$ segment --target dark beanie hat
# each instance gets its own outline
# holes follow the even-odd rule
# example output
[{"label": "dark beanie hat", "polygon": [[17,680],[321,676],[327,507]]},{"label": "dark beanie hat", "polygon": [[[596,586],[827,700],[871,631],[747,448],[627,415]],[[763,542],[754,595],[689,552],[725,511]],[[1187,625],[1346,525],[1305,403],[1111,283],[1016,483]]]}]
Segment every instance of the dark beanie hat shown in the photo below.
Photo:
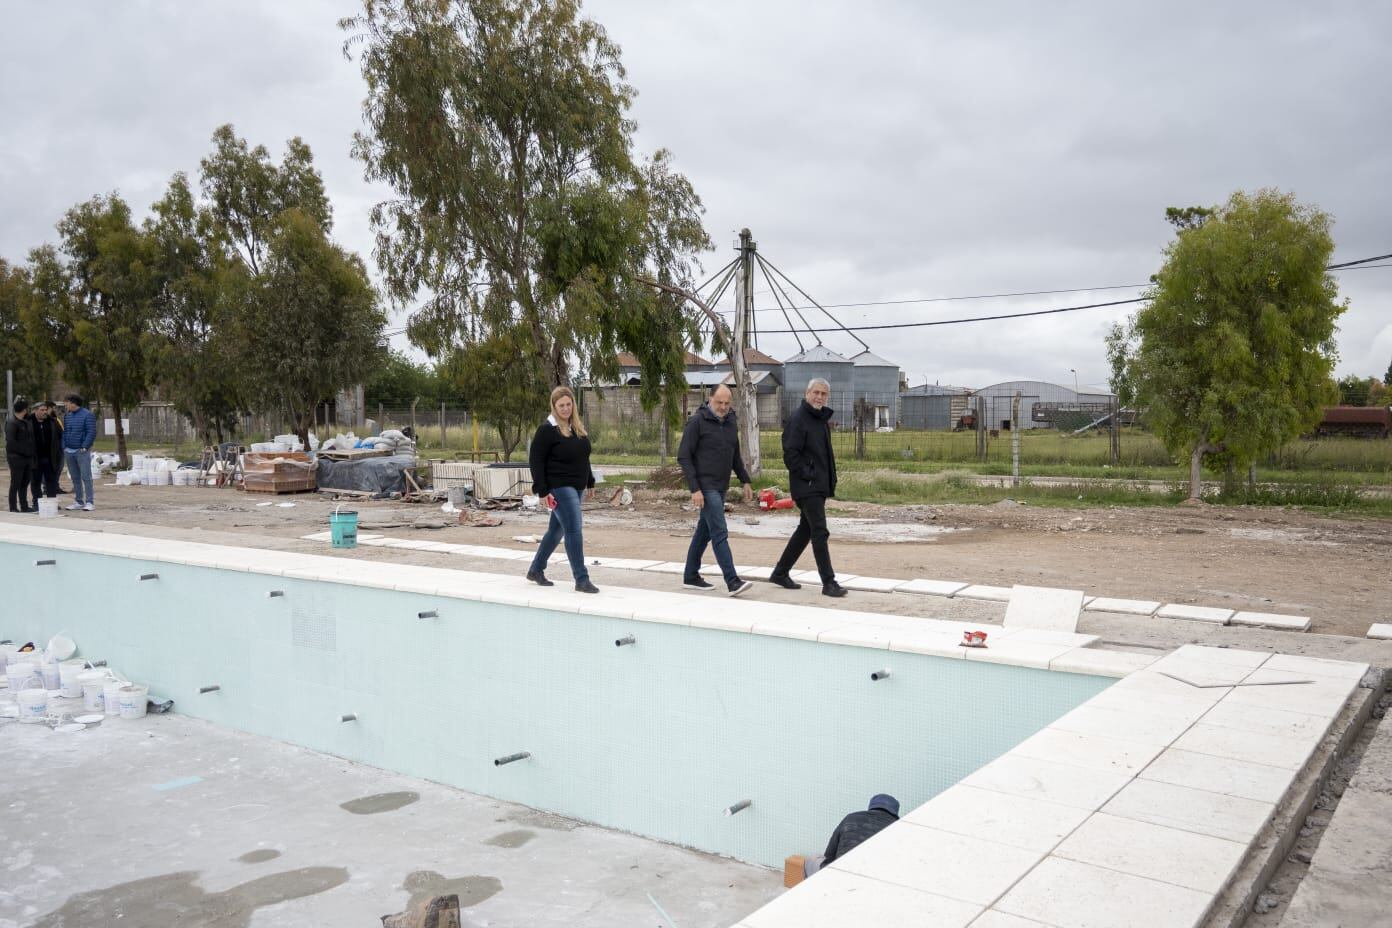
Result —
[{"label": "dark beanie hat", "polygon": [[893,815],[897,818],[899,814],[899,801],[892,796],[887,794],[877,794],[869,801],[868,810],[872,811],[877,809],[886,811]]}]

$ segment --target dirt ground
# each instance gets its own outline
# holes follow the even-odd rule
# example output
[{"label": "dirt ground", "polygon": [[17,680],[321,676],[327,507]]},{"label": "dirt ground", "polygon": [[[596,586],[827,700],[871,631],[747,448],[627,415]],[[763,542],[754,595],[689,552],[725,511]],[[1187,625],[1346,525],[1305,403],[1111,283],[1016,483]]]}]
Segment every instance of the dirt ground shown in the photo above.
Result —
[{"label": "dirt ground", "polygon": [[[1040,508],[1007,501],[988,506],[957,505],[884,507],[858,503],[833,503],[833,557],[839,573],[888,577],[920,577],[1007,586],[1016,583],[1073,588],[1100,595],[1306,615],[1313,619],[1312,632],[1363,637],[1371,623],[1392,621],[1392,521],[1339,519],[1293,511],[1259,508],[1133,508],[1073,509]],[[327,516],[336,504],[313,493],[274,497],[218,489],[99,486],[95,514],[66,514],[54,524],[93,518],[223,532],[246,532],[290,538],[327,529]],[[683,561],[694,517],[682,493],[640,492],[632,507],[586,504],[586,554]],[[365,529],[442,541],[528,548],[512,537],[543,532],[546,516],[537,512],[501,512],[502,526],[466,527],[436,506],[382,502],[354,502]],[[739,505],[729,518],[736,564],[773,565],[796,522],[796,512],[760,512],[755,505]],[[813,568],[810,550],[798,566]]]}]

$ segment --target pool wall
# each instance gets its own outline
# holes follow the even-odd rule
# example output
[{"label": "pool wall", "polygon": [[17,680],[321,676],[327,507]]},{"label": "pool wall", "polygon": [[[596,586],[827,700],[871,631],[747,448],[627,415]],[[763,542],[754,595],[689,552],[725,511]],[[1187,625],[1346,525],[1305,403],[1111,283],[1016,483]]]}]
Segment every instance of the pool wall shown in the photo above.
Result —
[{"label": "pool wall", "polygon": [[[893,792],[908,810],[926,801],[1112,684],[1112,678],[685,624],[633,618],[633,599],[607,592],[586,605],[630,612],[629,618],[558,611],[537,600],[507,603],[347,583],[341,559],[250,552],[259,569],[224,569],[169,561],[151,540],[105,535],[128,549],[123,557],[28,543],[0,545],[0,574],[8,593],[3,635],[40,641],[66,630],[89,657],[103,658],[187,715],[599,824],[775,867],[792,851],[819,849],[840,817],[878,792]],[[476,594],[498,584],[496,576],[436,570],[434,581],[468,583]],[[177,556],[237,561],[224,550],[183,544]],[[705,609],[750,612],[751,604],[715,600]],[[746,798],[753,806],[729,818],[721,810]],[[520,752],[532,757],[500,767],[493,760]],[[575,593],[547,601],[574,607]],[[890,678],[872,682],[871,673],[891,669]]]}]

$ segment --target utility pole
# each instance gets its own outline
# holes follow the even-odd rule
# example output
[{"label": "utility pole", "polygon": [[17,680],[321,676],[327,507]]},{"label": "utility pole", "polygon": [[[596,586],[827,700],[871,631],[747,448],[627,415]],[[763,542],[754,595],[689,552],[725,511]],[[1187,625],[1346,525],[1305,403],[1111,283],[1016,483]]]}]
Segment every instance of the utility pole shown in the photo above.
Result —
[{"label": "utility pole", "polygon": [[13,379],[13,371],[7,368],[6,375],[6,383],[7,395],[4,419],[7,420],[12,414],[14,404]]},{"label": "utility pole", "polygon": [[735,279],[737,312],[734,324],[735,330],[735,339],[743,350],[752,347],[751,337],[754,330],[754,305],[753,290],[755,255],[757,251],[757,244],[752,238],[752,234],[748,228],[743,228],[740,232],[736,248],[740,254],[739,265]]}]

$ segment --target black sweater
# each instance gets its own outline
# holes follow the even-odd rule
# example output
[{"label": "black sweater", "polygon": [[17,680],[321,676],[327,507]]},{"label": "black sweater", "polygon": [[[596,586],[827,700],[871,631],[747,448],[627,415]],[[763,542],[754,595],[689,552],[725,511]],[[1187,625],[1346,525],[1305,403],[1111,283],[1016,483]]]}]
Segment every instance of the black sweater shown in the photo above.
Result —
[{"label": "black sweater", "polygon": [[790,494],[795,501],[813,496],[834,497],[837,483],[837,475],[829,423],[833,411],[826,407],[816,411],[805,399],[790,417],[782,436],[784,462],[789,472]]},{"label": "black sweater", "polygon": [[23,461],[33,464],[38,460],[32,423],[28,417],[22,419],[17,416],[13,416],[5,422],[4,428],[6,455],[8,461],[17,463]]},{"label": "black sweater", "polygon": [[730,410],[722,421],[707,404],[703,404],[688,420],[684,429],[677,456],[690,490],[712,491],[723,493],[728,491],[732,469],[743,485],[751,482],[742,459],[738,426],[734,410]]},{"label": "black sweater", "polygon": [[591,444],[588,437],[573,434],[568,437],[562,434],[559,428],[548,420],[537,429],[530,446],[529,461],[533,484],[533,492],[540,496],[546,496],[556,487],[570,486],[582,492],[596,484],[590,465]]}]

